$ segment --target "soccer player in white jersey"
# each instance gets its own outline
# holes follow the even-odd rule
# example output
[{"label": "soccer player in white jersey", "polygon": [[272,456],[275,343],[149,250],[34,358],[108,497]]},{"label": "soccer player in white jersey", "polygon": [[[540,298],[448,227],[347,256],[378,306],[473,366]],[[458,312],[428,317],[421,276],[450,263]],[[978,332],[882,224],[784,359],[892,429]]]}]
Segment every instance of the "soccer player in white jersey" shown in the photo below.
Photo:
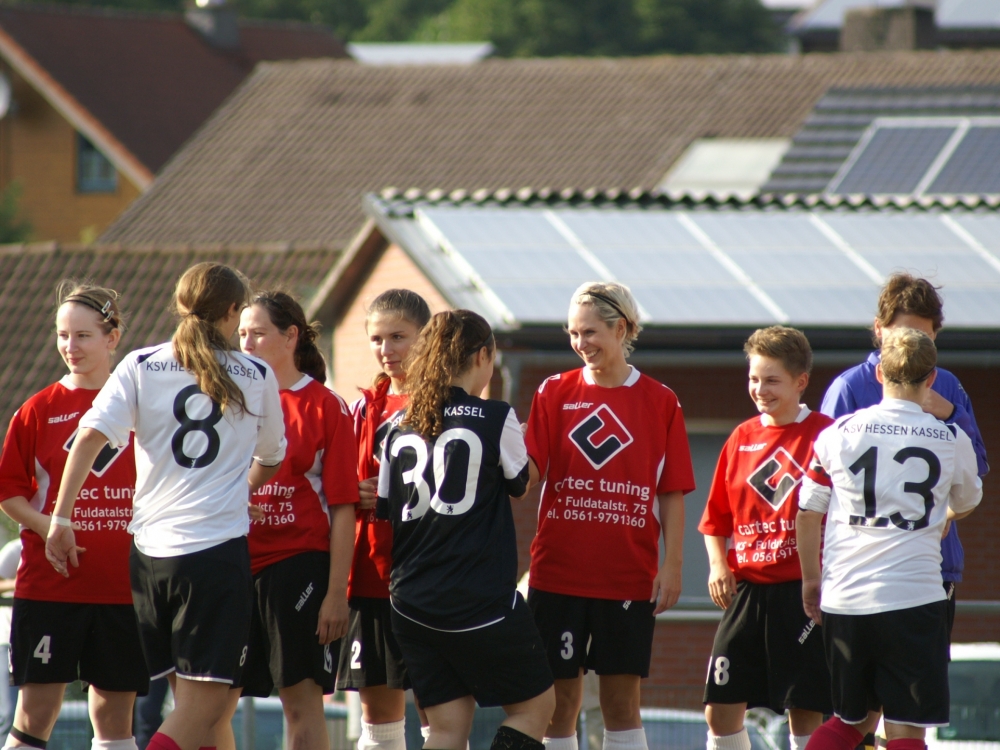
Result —
[{"label": "soccer player in white jersey", "polygon": [[704,534],[710,562],[709,591],[714,602],[725,611],[713,644],[704,697],[709,728],[707,750],[750,750],[751,744],[744,723],[746,708],[767,707],[779,714],[788,709],[791,750],[804,750],[811,734],[831,710],[829,681],[821,630],[803,611],[800,566],[797,554],[795,524],[799,488],[812,454],[814,440],[833,420],[800,403],[812,366],[812,350],[804,334],[794,328],[774,326],[754,331],[744,346],[749,361],[748,390],[760,414],[738,426],[722,449],[699,530]]},{"label": "soccer player in white jersey", "polygon": [[239,677],[246,654],[252,602],[252,584],[246,535],[249,529],[248,494],[275,475],[285,454],[284,424],[275,374],[264,362],[233,350],[232,339],[249,296],[248,281],[237,271],[216,263],[201,263],[185,271],[175,288],[174,305],[180,321],[171,342],[133,352],[122,361],[83,418],[68,459],[48,533],[46,555],[58,573],[72,577],[72,569],[87,565],[86,555],[81,556],[70,520],[84,478],[105,445],[123,446],[134,430],[137,478],[132,524],[133,544],[130,561],[132,592],[145,660],[152,677],[170,676],[176,707],[148,744],[154,750],[192,750],[216,746],[214,727],[224,714],[230,688]]},{"label": "soccer player in white jersey", "polygon": [[[628,288],[618,283],[586,283],[571,298],[567,326],[571,346],[584,362],[583,368],[548,378],[538,389],[531,408],[526,436],[533,482],[544,478],[537,533],[531,547],[529,602],[541,632],[555,679],[557,706],[544,743],[552,750],[576,750],[576,721],[581,707],[584,669],[599,674],[605,750],[644,750],[646,740],[639,713],[640,679],[648,675],[656,615],[675,605],[680,594],[685,494],[695,487],[688,442],[680,404],[672,390],[629,365],[626,359],[640,331],[638,306]],[[661,567],[658,545],[661,534],[666,549]]]},{"label": "soccer player in white jersey", "polygon": [[267,362],[277,378],[285,419],[286,455],[279,472],[250,499],[261,513],[252,523],[248,539],[254,586],[254,602],[247,659],[238,688],[231,691],[229,714],[235,713],[239,694],[267,698],[277,686],[285,716],[289,750],[330,750],[322,695],[333,693],[341,638],[348,625],[347,583],[354,547],[354,516],[358,497],[353,426],[346,403],[325,385],[327,366],[315,343],[317,333],[294,298],[281,291],[259,291],[241,314],[239,336],[242,350]]},{"label": "soccer player in white jersey", "polygon": [[80,420],[111,375],[112,358],[124,328],[116,291],[67,281],[60,285],[55,343],[70,374],[28,399],[11,420],[0,459],[0,501],[5,512],[21,526],[22,553],[16,581],[11,638],[12,683],[20,686],[15,718],[4,748],[24,746],[44,749],[60,711],[66,684],[80,678],[90,683],[88,698],[96,750],[136,750],[132,730],[132,711],[136,692],[145,693],[149,683],[136,626],[127,566],[131,541],[127,531],[135,483],[135,459],[130,441],[115,449],[108,447],[93,461],[83,483],[80,506],[73,518],[87,562],[68,579],[55,575],[45,557],[44,545],[65,461],[78,432]]},{"label": "soccer player in white jersey", "polygon": [[406,380],[410,399],[403,422],[390,428],[384,447],[378,482],[378,515],[392,521],[393,538],[390,592],[392,627],[403,654],[415,694],[428,717],[431,732],[424,745],[428,750],[457,750],[466,747],[476,705],[502,706],[508,715],[493,740],[492,750],[543,750],[540,741],[554,708],[552,677],[531,612],[517,589],[517,548],[509,496],[524,496],[528,479],[528,460],[518,419],[507,402],[479,399],[493,373],[496,344],[490,327],[482,317],[465,309],[436,314],[422,331],[411,356]]},{"label": "soccer player in white jersey", "polygon": [[[982,487],[972,440],[959,426],[942,422],[922,409],[936,374],[937,353],[932,339],[916,329],[883,330],[880,362],[875,371],[884,391],[881,403],[840,418],[815,440],[815,458],[801,487],[797,528],[805,613],[823,625],[835,716],[814,732],[807,750],[852,750],[874,726],[882,709],[890,750],[922,750],[926,728],[949,723],[948,662],[948,608],[941,575],[941,537],[947,522],[968,516],[982,499]],[[820,571],[820,532],[824,513],[827,519]]]},{"label": "soccer player in white jersey", "polygon": [[[351,404],[357,447],[357,474],[360,502],[356,516],[356,541],[348,592],[351,613],[348,634],[342,642],[337,683],[338,690],[358,691],[362,708],[361,735],[358,740],[358,750],[405,750],[405,692],[410,686],[405,664],[391,627],[389,595],[389,579],[392,560],[392,527],[389,521],[375,517],[377,481],[384,443],[393,416],[408,404],[408,395],[404,392],[407,354],[431,316],[428,304],[419,294],[407,289],[389,289],[377,296],[366,310],[365,331],[380,372],[371,387],[362,390],[361,397]],[[422,733],[427,736],[426,716],[422,716]]]}]

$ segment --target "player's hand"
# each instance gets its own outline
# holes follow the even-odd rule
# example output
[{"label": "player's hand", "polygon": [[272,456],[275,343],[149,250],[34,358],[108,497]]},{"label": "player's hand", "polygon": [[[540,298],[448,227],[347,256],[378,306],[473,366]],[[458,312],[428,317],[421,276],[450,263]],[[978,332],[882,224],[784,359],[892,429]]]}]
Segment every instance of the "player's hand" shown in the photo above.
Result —
[{"label": "player's hand", "polygon": [[360,508],[367,510],[375,508],[376,507],[378,478],[370,478],[365,480],[360,481],[358,486],[359,488]]},{"label": "player's hand", "polygon": [[821,594],[821,582],[818,580],[803,580],[802,585],[802,595],[804,611],[817,625],[822,625],[822,613],[820,608]]},{"label": "player's hand", "polygon": [[349,611],[346,595],[335,595],[328,593],[324,598],[320,608],[317,632],[320,645],[326,645],[346,635],[348,627]]},{"label": "player's hand", "polygon": [[674,606],[677,602],[681,593],[682,583],[681,565],[664,563],[654,579],[652,593],[650,601],[655,604],[653,615],[657,615]]},{"label": "player's hand", "polygon": [[708,584],[709,592],[713,602],[722,609],[727,609],[737,591],[735,576],[725,561],[720,564],[711,566]]},{"label": "player's hand", "polygon": [[923,411],[932,415],[939,419],[944,420],[952,416],[955,407],[953,403],[949,401],[932,389],[927,389],[927,393],[921,406]]},{"label": "player's hand", "polygon": [[248,505],[248,512],[251,522],[263,522],[265,518],[265,513],[259,506],[251,502]]},{"label": "player's hand", "polygon": [[942,531],[941,538],[943,539],[947,536],[950,531],[953,522],[951,518],[947,519]]},{"label": "player's hand", "polygon": [[51,523],[47,536],[45,548],[45,555],[56,571],[65,577],[69,577],[68,564],[79,568],[79,554],[85,552],[85,548],[77,546],[75,539],[75,534],[72,528]]}]

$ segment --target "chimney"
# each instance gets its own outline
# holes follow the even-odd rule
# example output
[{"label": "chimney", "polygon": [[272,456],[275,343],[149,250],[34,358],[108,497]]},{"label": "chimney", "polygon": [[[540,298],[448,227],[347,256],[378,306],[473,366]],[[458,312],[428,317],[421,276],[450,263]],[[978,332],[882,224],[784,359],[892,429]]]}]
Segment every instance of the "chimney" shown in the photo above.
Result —
[{"label": "chimney", "polygon": [[239,33],[237,13],[236,9],[232,3],[226,0],[196,0],[196,4],[188,7],[185,13],[185,20],[193,28],[212,46],[224,50],[234,50],[239,48]]},{"label": "chimney", "polygon": [[913,3],[902,7],[887,8],[883,7],[850,9],[845,14],[840,37],[840,50],[845,52],[932,49],[935,45],[936,32],[933,7]]}]

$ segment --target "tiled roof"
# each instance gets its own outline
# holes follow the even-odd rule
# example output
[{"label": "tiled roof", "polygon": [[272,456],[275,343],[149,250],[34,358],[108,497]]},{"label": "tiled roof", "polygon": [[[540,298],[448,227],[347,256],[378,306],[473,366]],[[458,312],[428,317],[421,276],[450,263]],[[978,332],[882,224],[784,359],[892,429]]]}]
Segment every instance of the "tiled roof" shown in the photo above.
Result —
[{"label": "tiled roof", "polygon": [[0,329],[0,347],[8,354],[0,368],[0,435],[4,434],[14,411],[30,396],[67,372],[56,350],[53,323],[56,284],[65,277],[87,278],[120,291],[129,329],[119,349],[122,353],[169,339],[175,325],[168,308],[174,284],[184,270],[195,263],[209,260],[226,263],[241,270],[261,287],[281,287],[294,293],[304,302],[310,298],[328,270],[335,265],[339,253],[323,248],[291,249],[260,247],[229,248],[219,247],[86,247],[43,244],[39,245],[0,247],[0,315],[10,323]]},{"label": "tiled roof", "polygon": [[832,89],[818,103],[794,138],[791,147],[762,189],[766,192],[818,193],[824,190],[852,151],[869,125],[878,117],[936,116],[1000,116],[1000,86],[953,87]]},{"label": "tiled roof", "polygon": [[240,22],[240,48],[229,52],[212,47],[178,14],[152,14],[60,5],[4,4],[0,6],[0,30],[26,52],[55,82],[89,112],[151,172],[156,172],[240,83],[259,61],[348,56],[342,45],[324,27],[282,22]]},{"label": "tiled roof", "polygon": [[522,186],[655,186],[692,141],[700,137],[792,137],[823,94],[831,87],[1000,85],[1000,51],[604,59],[488,60],[474,66],[379,68],[324,60],[262,65],[170,163],[151,188],[108,229],[103,239],[131,242],[221,242],[302,240],[345,246],[362,222],[361,195],[388,186],[407,187],[518,188]]}]

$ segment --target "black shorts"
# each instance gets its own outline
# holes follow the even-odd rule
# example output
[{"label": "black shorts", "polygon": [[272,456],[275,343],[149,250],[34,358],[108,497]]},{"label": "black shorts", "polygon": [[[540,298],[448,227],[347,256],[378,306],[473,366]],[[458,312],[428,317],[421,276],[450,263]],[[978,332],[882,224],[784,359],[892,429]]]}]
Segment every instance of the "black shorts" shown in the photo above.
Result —
[{"label": "black shorts", "polygon": [[411,686],[400,648],[392,631],[390,599],[355,597],[349,601],[351,611],[348,632],[341,642],[337,683],[337,690],[357,690],[370,687],[385,686],[392,689],[407,690]]},{"label": "black shorts", "polygon": [[703,701],[714,704],[747,703],[748,708],[765,707],[778,713],[794,708],[829,714],[832,710],[829,673],[825,656],[822,631],[804,612],[801,595],[801,580],[763,585],[740,580],[736,595],[724,614],[716,634],[710,661]]},{"label": "black shorts", "polygon": [[529,588],[528,600],[546,650],[550,667],[556,679],[574,679],[579,675],[581,667],[601,675],[627,674],[648,677],[655,623],[654,604],[649,601],[628,601],[587,598],[548,592]]},{"label": "black shorts", "polygon": [[246,537],[239,537],[198,552],[174,557],[154,558],[139,552],[133,544],[130,556],[131,585],[142,647],[151,677],[156,678],[174,672],[188,679],[236,684],[246,657],[253,591]]},{"label": "black shorts", "polygon": [[481,707],[504,706],[523,702],[539,695],[553,685],[553,678],[546,661],[543,646],[529,608],[518,593],[514,606],[502,621],[485,627],[456,632],[432,629],[407,618],[394,609],[391,613],[392,627],[405,659],[416,699],[424,709],[471,695]]},{"label": "black shorts", "polygon": [[834,713],[847,723],[857,723],[865,719],[869,710],[882,709],[886,721],[921,727],[943,726],[949,723],[947,601],[941,601],[916,607],[868,615],[851,615],[824,613],[824,635],[831,677]]},{"label": "black shorts", "polygon": [[290,687],[311,678],[327,694],[334,693],[335,671],[335,654],[339,654],[340,642],[320,645],[316,632],[321,604],[328,590],[330,553],[312,551],[299,554],[268,566],[254,576],[254,598],[247,657],[238,686],[242,687],[244,696],[269,697],[274,688]]},{"label": "black shorts", "polygon": [[137,693],[144,696],[148,690],[149,678],[140,643],[135,612],[132,605],[54,602],[14,598],[12,617],[10,663],[12,684],[20,686],[25,684],[68,683],[80,679],[102,690]]}]

